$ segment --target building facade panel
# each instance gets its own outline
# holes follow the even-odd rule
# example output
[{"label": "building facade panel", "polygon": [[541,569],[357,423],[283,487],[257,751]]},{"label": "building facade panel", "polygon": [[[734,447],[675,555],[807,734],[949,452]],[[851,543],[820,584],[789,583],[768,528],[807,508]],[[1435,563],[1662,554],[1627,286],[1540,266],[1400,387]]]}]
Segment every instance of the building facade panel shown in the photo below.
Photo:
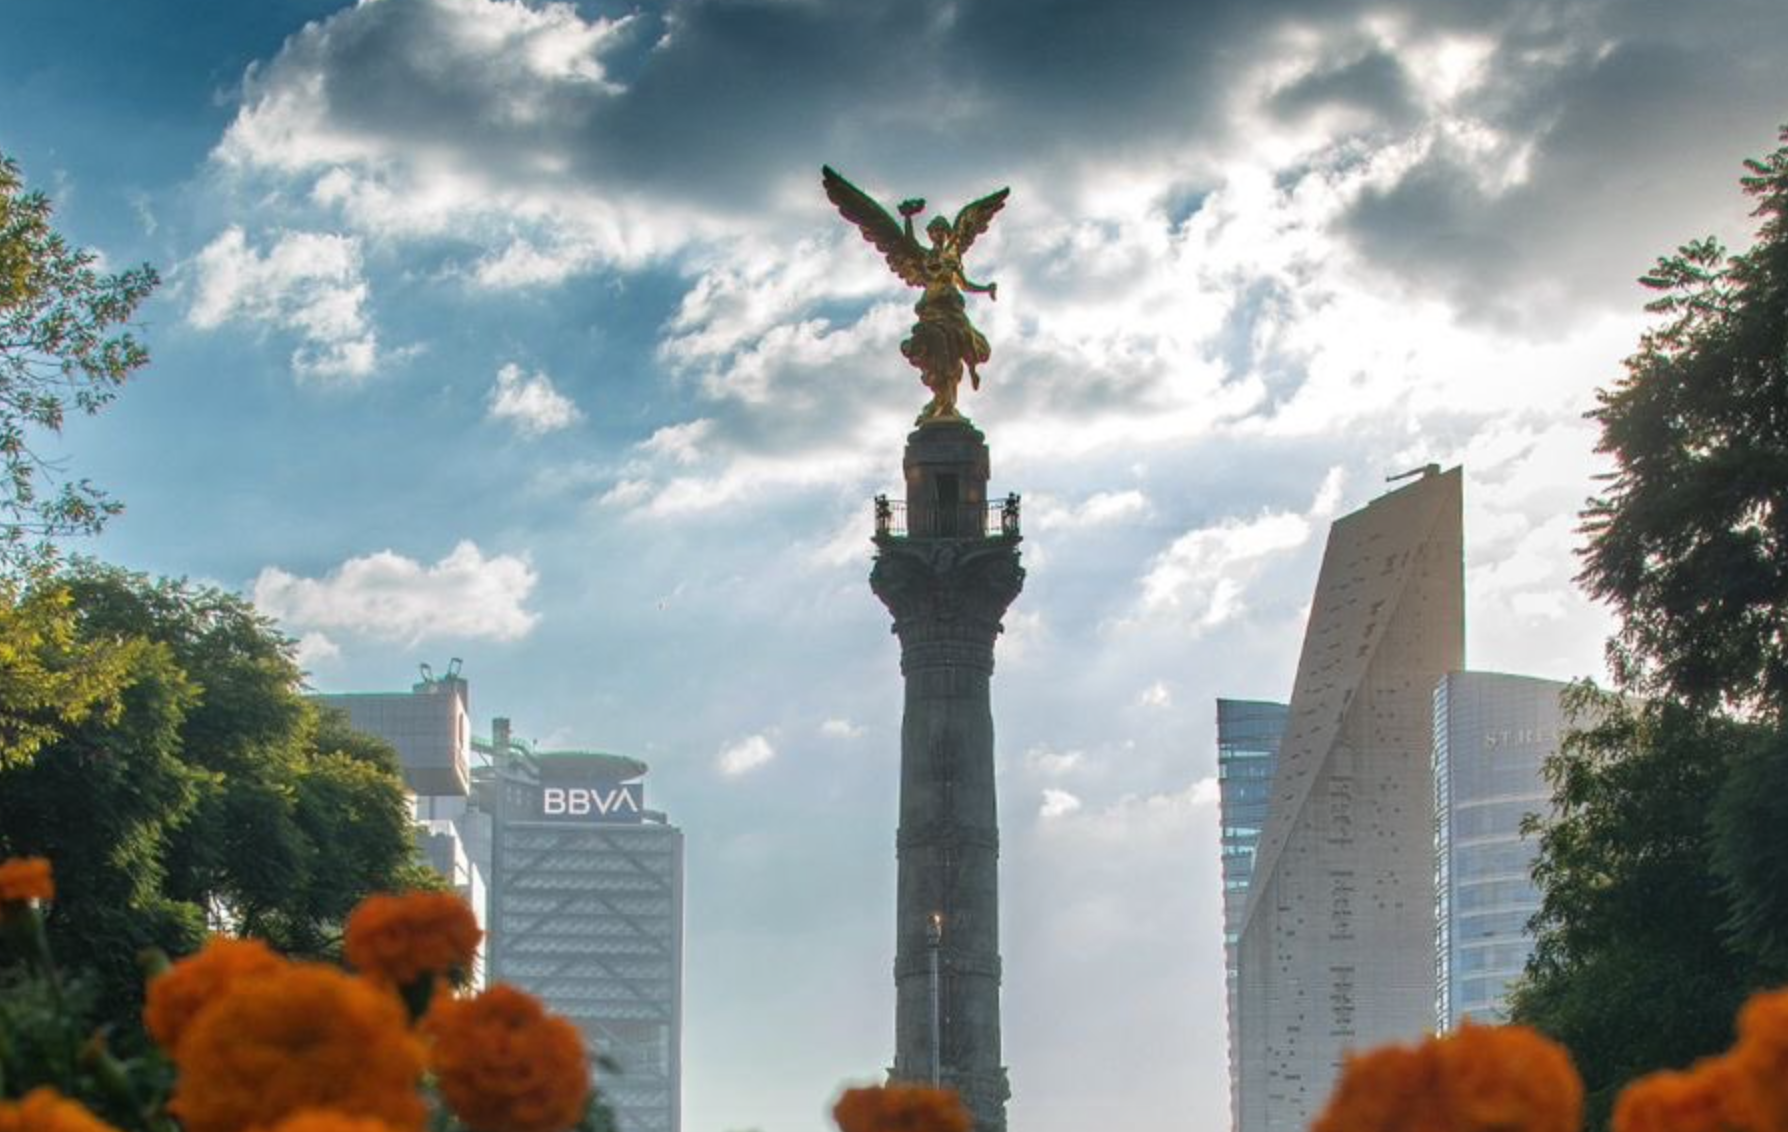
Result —
[{"label": "building facade panel", "polygon": [[1338,520],[1330,531],[1300,659],[1264,828],[1259,837],[1237,952],[1237,1127],[1243,1132],[1301,1132],[1327,1096],[1346,1050],[1415,1038],[1430,1029],[1433,1016],[1434,917],[1431,740],[1433,687],[1444,673],[1464,667],[1461,471],[1435,472]]},{"label": "building facade panel", "polygon": [[1520,833],[1525,816],[1548,813],[1551,795],[1541,770],[1546,759],[1555,752],[1567,722],[1560,699],[1566,684],[1529,677],[1494,673],[1453,672],[1435,686],[1432,761],[1435,789],[1436,1026],[1450,1029],[1468,1017],[1484,1023],[1506,1019],[1506,990],[1523,971],[1532,946],[1526,923],[1539,908],[1540,896],[1530,876],[1538,842]]},{"label": "building facade panel", "polygon": [[354,729],[378,736],[396,748],[407,787],[418,796],[465,796],[469,789],[469,760],[471,745],[468,684],[456,674],[437,679],[427,677],[409,692],[324,694],[313,697],[317,702],[345,713]]}]

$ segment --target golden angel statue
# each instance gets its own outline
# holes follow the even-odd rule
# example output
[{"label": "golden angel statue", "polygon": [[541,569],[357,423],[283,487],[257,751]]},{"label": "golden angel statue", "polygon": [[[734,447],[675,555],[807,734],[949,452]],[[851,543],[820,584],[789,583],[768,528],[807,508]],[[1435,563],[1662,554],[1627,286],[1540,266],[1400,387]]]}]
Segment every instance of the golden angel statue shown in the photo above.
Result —
[{"label": "golden angel statue", "polygon": [[967,319],[964,291],[997,299],[997,284],[978,285],[966,277],[961,258],[1004,205],[1010,189],[1003,189],[970,203],[958,212],[954,223],[938,214],[925,226],[931,247],[924,246],[915,235],[913,217],[925,209],[924,199],[905,200],[897,208],[904,223],[899,223],[876,201],[829,167],[822,167],[822,182],[829,199],[884,256],[891,269],[905,284],[924,289],[914,309],[918,319],[900,349],[933,395],[917,422],[962,419],[956,409],[957,390],[966,367],[973,388],[980,388],[978,366],[987,362],[992,354],[986,339]]}]

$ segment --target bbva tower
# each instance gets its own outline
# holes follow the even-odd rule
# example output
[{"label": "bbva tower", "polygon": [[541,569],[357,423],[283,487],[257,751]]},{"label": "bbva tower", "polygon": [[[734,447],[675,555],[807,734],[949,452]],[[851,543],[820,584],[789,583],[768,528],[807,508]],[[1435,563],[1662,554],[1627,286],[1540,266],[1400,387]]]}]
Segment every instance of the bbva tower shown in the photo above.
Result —
[{"label": "bbva tower", "polygon": [[1461,471],[1429,468],[1420,479],[1337,521],[1331,528],[1312,604],[1237,947],[1235,1127],[1241,1132],[1301,1132],[1326,1099],[1346,1050],[1417,1038],[1432,1029],[1435,968],[1431,742],[1433,689],[1443,674],[1464,667]]}]

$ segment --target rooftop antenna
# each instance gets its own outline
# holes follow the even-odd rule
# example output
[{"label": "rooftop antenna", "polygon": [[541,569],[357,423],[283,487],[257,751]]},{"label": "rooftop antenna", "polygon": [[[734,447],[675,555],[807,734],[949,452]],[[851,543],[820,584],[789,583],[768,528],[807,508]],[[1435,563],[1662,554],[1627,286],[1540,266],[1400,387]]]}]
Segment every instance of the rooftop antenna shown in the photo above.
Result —
[{"label": "rooftop antenna", "polygon": [[1439,463],[1429,463],[1401,474],[1386,476],[1385,483],[1391,483],[1419,476],[1424,478],[1439,474],[1441,469]]},{"label": "rooftop antenna", "polygon": [[424,683],[432,684],[435,678],[430,664],[423,662],[419,666],[421,676]]}]

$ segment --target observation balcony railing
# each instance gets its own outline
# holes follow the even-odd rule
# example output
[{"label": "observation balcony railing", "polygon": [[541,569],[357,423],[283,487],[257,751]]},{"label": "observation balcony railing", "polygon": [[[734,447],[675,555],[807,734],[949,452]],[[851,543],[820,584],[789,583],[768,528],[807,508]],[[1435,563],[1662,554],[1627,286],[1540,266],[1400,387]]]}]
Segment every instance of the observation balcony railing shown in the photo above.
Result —
[{"label": "observation balcony railing", "polygon": [[885,495],[877,495],[874,500],[875,534],[876,539],[937,538],[978,539],[987,538],[1017,538],[1020,534],[1020,496],[1010,493],[1002,500],[946,506],[930,506],[910,509],[904,501],[891,500]]}]

